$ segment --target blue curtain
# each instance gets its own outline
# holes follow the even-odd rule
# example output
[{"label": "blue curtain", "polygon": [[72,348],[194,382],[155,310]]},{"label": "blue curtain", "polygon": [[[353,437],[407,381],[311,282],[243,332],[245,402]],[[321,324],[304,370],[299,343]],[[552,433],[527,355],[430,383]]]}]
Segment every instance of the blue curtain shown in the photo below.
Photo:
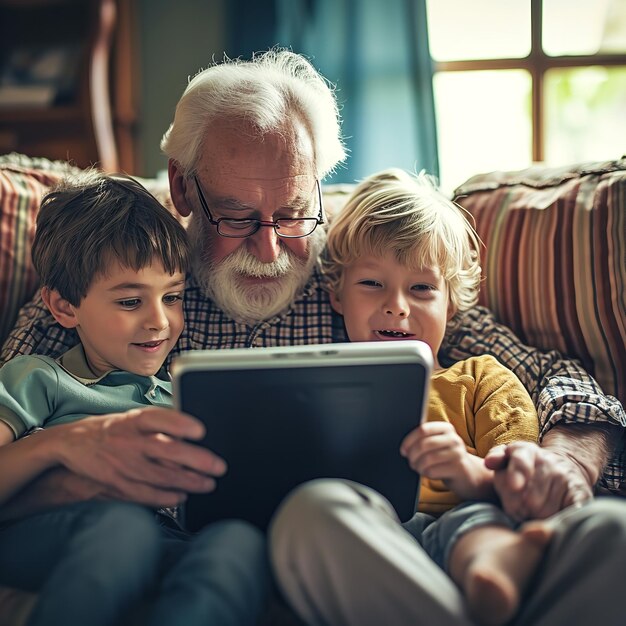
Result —
[{"label": "blue curtain", "polygon": [[425,0],[276,0],[272,2],[245,0],[227,2],[231,12],[231,40],[234,56],[248,56],[253,50],[261,50],[273,45],[285,46],[308,56],[316,67],[336,86],[343,120],[343,130],[349,152],[348,161],[327,182],[354,182],[378,170],[393,166],[419,171],[423,169],[438,176],[437,144],[432,81],[432,62],[429,54]]}]

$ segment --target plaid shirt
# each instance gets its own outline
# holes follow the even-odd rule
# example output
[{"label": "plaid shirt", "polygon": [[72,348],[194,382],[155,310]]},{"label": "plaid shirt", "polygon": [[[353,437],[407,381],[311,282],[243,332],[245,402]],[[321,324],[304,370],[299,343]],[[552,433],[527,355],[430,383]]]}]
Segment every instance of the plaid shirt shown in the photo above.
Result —
[{"label": "plaid shirt", "polygon": [[[439,355],[439,362],[445,367],[458,360],[490,353],[516,374],[528,390],[538,411],[541,437],[556,424],[608,424],[626,427],[626,413],[617,399],[604,395],[596,382],[576,362],[565,359],[556,351],[542,352],[521,343],[511,330],[497,323],[491,313],[483,307],[477,307],[457,316],[447,333]],[[332,310],[327,293],[324,289],[320,272],[317,268],[302,293],[289,309],[272,318],[251,326],[235,322],[215,306],[201,291],[193,279],[189,279],[185,292],[185,328],[171,356],[186,350],[327,343],[346,341],[342,318]],[[16,325],[4,346],[0,358],[1,363],[19,354],[39,353],[57,357],[79,341],[76,332],[58,326],[38,295],[22,309]],[[601,479],[601,486],[615,491],[626,488],[626,457],[623,433]]]}]

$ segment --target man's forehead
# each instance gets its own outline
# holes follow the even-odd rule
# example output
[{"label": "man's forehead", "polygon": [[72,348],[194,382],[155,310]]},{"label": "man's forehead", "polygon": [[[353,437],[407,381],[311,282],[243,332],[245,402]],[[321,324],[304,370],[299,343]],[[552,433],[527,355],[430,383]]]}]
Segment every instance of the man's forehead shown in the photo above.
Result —
[{"label": "man's forehead", "polygon": [[305,127],[299,124],[290,123],[280,130],[268,132],[260,136],[249,129],[229,124],[212,128],[200,150],[196,173],[207,186],[218,189],[225,185],[230,187],[235,186],[245,190],[263,189],[267,192],[312,188],[315,182],[315,164],[314,151],[311,139]]},{"label": "man's forehead", "polygon": [[245,202],[260,202],[264,199],[285,199],[308,198],[315,190],[316,179],[312,173],[289,176],[271,178],[256,176],[233,174],[218,176],[214,172],[210,175],[199,174],[199,178],[204,190],[215,200],[229,198],[238,199]]},{"label": "man's forehead", "polygon": [[274,154],[261,154],[255,159],[246,154],[246,158],[236,159],[200,158],[196,170],[199,177],[208,184],[218,184],[224,180],[247,186],[263,186],[274,189],[288,186],[313,184],[316,178],[315,169],[312,161],[303,158],[295,154],[292,159],[280,159]]}]

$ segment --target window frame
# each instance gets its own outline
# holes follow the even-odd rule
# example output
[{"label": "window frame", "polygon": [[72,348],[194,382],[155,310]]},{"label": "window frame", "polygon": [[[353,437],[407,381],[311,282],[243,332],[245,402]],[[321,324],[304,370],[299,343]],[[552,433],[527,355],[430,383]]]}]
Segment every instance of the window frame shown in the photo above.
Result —
[{"label": "window frame", "polygon": [[545,154],[545,126],[544,80],[546,72],[555,68],[577,68],[597,66],[611,67],[622,66],[626,68],[626,53],[600,53],[592,55],[571,55],[551,56],[544,52],[542,45],[543,15],[543,0],[531,0],[531,48],[527,57],[471,60],[437,61],[433,58],[433,74],[440,72],[525,69],[530,75],[531,82],[532,161],[543,161]]}]

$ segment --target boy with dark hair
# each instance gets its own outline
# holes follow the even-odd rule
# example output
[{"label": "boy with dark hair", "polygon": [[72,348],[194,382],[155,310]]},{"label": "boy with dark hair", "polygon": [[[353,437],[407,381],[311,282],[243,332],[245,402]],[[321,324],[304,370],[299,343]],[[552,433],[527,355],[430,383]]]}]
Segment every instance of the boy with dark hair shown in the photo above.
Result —
[{"label": "boy with dark hair", "polygon": [[[66,433],[63,425],[79,420],[90,421],[110,413],[145,412],[139,423],[148,431],[159,433],[160,407],[172,407],[171,384],[164,362],[183,329],[183,299],[185,276],[190,264],[189,244],[183,227],[148,191],[130,177],[89,172],[74,181],[67,180],[43,199],[31,255],[41,280],[43,300],[62,327],[75,329],[81,342],[57,359],[35,355],[17,357],[0,369],[0,502],[5,502],[37,475],[68,463],[67,449],[82,443]],[[86,501],[6,523],[0,530],[0,582],[39,593],[28,625],[116,625],[145,599],[151,598],[147,624],[253,624],[261,611],[268,583],[264,541],[259,531],[237,520],[213,525],[193,538],[145,506],[117,501]],[[58,436],[54,454],[37,454],[38,431],[43,428]],[[119,471],[115,458],[100,459],[103,473]],[[170,436],[154,434],[154,446],[168,447]],[[154,472],[168,469],[155,461]],[[199,492],[211,489],[209,478]]]}]

